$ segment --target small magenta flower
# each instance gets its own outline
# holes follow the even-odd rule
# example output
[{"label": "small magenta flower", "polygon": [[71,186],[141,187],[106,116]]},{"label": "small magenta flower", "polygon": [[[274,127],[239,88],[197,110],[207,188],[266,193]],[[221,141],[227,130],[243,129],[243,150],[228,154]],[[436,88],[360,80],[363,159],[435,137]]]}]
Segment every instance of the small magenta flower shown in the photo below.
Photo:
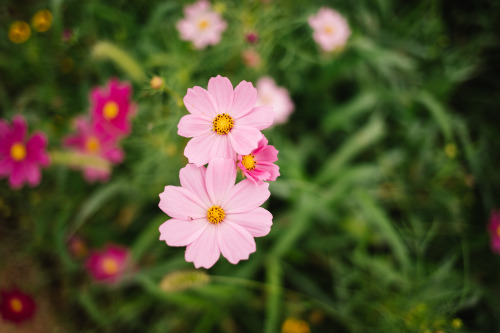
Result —
[{"label": "small magenta flower", "polygon": [[213,11],[209,2],[204,0],[200,0],[193,4],[185,7],[184,10],[185,18],[177,22],[176,26],[182,40],[191,41],[196,49],[203,49],[209,45],[215,45],[220,42],[222,33],[226,30],[227,24],[217,12]]},{"label": "small magenta flower", "polygon": [[130,133],[131,127],[130,117],[134,114],[136,107],[131,101],[132,88],[129,83],[122,83],[115,79],[111,79],[104,88],[97,87],[92,90],[90,95],[93,124],[97,129],[115,138],[121,137]]},{"label": "small magenta flower", "polygon": [[262,237],[269,233],[272,222],[272,214],[261,206],[270,196],[268,183],[255,184],[246,179],[235,185],[236,177],[236,168],[234,160],[215,158],[209,163],[207,169],[190,164],[180,170],[180,179],[181,187],[175,186],[166,186],[164,191],[160,195],[159,207],[172,218],[163,223],[160,227],[160,239],[166,242],[170,246],[187,246],[185,254],[186,261],[193,262],[196,268],[202,267],[209,268],[213,266],[219,258],[221,253],[231,264],[236,264],[241,260],[246,260],[257,248],[253,237]]},{"label": "small magenta flower", "polygon": [[99,180],[104,182],[108,180],[110,174],[109,163],[119,164],[124,158],[124,153],[118,146],[116,139],[108,136],[101,128],[95,128],[85,117],[80,117],[75,120],[75,126],[77,130],[77,134],[66,137],[63,141],[64,146],[78,152],[83,160],[90,157],[98,161],[102,161],[101,165],[89,166],[85,163],[81,163],[84,171],[84,175],[87,181],[92,182]]},{"label": "small magenta flower", "polygon": [[342,16],[336,11],[330,8],[323,7],[314,15],[310,16],[308,20],[309,24],[314,30],[313,37],[323,50],[328,52],[340,49],[345,45],[351,33],[347,22],[343,16]]},{"label": "small magenta flower", "polygon": [[201,166],[207,163],[214,157],[228,158],[234,160],[237,154],[246,155],[251,153],[256,148],[263,135],[260,131],[272,125],[274,114],[270,106],[255,107],[257,96],[257,91],[250,82],[243,81],[234,89],[228,78],[219,76],[209,79],[208,91],[198,86],[188,90],[184,98],[184,103],[190,114],[183,116],[178,125],[178,135],[193,138],[187,143],[184,153],[191,163]]},{"label": "small magenta flower", "polygon": [[92,251],[87,260],[86,261],[86,267],[89,273],[96,282],[103,283],[108,283],[112,284],[120,281],[128,270],[130,266],[130,252],[127,248],[115,245],[108,245],[101,251]]},{"label": "small magenta flower", "polygon": [[251,44],[254,44],[258,42],[259,38],[258,34],[255,32],[250,32],[245,35],[245,37],[246,41]]},{"label": "small magenta flower", "polygon": [[282,87],[277,86],[274,80],[269,77],[262,77],[257,82],[256,86],[258,93],[258,99],[257,104],[258,106],[265,105],[269,105],[273,107],[274,113],[274,120],[273,124],[282,124],[286,122],[293,111],[295,107],[293,102],[290,97],[288,90]]},{"label": "small magenta flower", "polygon": [[17,289],[15,289],[8,291],[0,291],[0,312],[2,316],[6,321],[10,321],[16,323],[20,323],[29,319],[35,314],[36,309],[36,305],[34,299],[29,295],[22,292]]},{"label": "small magenta flower", "polygon": [[39,184],[41,180],[40,166],[48,166],[50,161],[49,157],[46,151],[47,139],[43,133],[36,133],[30,138],[26,140],[27,125],[23,116],[18,115],[13,118],[12,127],[6,122],[0,119],[0,177],[5,177],[9,176],[9,183],[12,188],[19,188],[26,182],[31,186],[35,186]]},{"label": "small magenta flower", "polygon": [[496,210],[492,210],[490,214],[490,219],[489,223],[488,230],[490,234],[490,246],[493,252],[497,254],[500,254],[500,211]]},{"label": "small magenta flower", "polygon": [[264,136],[259,142],[258,147],[249,154],[247,155],[238,155],[238,166],[245,177],[254,183],[265,181],[275,181],[280,174],[279,171],[279,166],[273,163],[278,160],[278,150],[276,150],[274,146],[268,145],[268,141]]}]

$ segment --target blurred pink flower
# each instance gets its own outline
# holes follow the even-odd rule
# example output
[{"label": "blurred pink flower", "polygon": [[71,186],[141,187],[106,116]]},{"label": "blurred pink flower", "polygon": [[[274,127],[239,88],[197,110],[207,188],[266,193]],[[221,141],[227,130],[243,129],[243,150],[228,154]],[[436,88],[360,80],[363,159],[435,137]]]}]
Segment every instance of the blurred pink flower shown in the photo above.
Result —
[{"label": "blurred pink flower", "polygon": [[81,154],[83,158],[88,157],[93,157],[96,162],[102,160],[102,165],[96,165],[92,166],[82,163],[85,178],[91,183],[97,180],[104,181],[108,181],[110,172],[108,163],[120,163],[124,157],[124,153],[117,145],[116,138],[110,137],[100,129],[93,127],[88,120],[83,117],[78,117],[75,121],[75,126],[78,132],[74,135],[70,135],[63,140],[63,145]]},{"label": "blurred pink flower", "polygon": [[288,119],[289,115],[293,112],[295,107],[293,101],[292,101],[288,92],[285,88],[277,86],[275,82],[272,78],[268,77],[263,77],[258,80],[256,85],[258,93],[258,98],[257,105],[269,105],[273,107],[274,113],[274,124],[280,124],[285,123]]},{"label": "blurred pink flower", "polygon": [[27,140],[27,125],[23,116],[18,115],[13,118],[11,127],[6,121],[0,120],[0,177],[5,177],[9,176],[9,183],[12,188],[20,188],[26,181],[30,186],[35,186],[39,184],[41,180],[40,166],[48,166],[50,162],[49,156],[46,151],[47,141],[45,134],[41,133],[36,133]]},{"label": "blurred pink flower", "polygon": [[108,245],[101,251],[92,251],[91,253],[86,261],[86,267],[89,273],[96,282],[109,283],[115,283],[121,280],[129,268],[130,264],[130,251],[124,247],[116,245]]},{"label": "blurred pink flower", "polygon": [[193,4],[185,7],[184,10],[185,18],[177,22],[176,26],[182,40],[192,41],[196,49],[202,49],[209,45],[215,45],[220,42],[222,33],[226,30],[227,24],[218,13],[212,10],[209,1],[201,0]]},{"label": "blurred pink flower", "polygon": [[490,214],[490,219],[488,228],[490,235],[490,246],[493,252],[497,254],[500,254],[500,211],[496,210],[492,210]]},{"label": "blurred pink flower", "polygon": [[248,179],[254,183],[258,183],[264,181],[275,181],[280,174],[279,171],[279,166],[273,163],[278,160],[278,150],[276,150],[274,146],[268,145],[268,141],[264,136],[259,142],[257,149],[253,150],[250,155],[238,155],[238,166],[242,171],[243,175]]},{"label": "blurred pink flower", "polygon": [[160,227],[160,239],[166,242],[170,246],[187,246],[185,254],[186,261],[193,262],[196,268],[202,267],[211,268],[217,261],[221,253],[231,264],[236,264],[241,260],[246,260],[256,249],[254,238],[268,235],[272,222],[272,216],[270,212],[260,206],[270,197],[269,183],[254,184],[248,180],[244,180],[235,185],[236,177],[236,167],[233,160],[227,159],[213,158],[207,168],[189,164],[180,171],[180,177],[181,187],[173,186],[166,186],[164,191],[160,195],[159,208],[173,218],[163,223]]},{"label": "blurred pink flower", "polygon": [[92,90],[90,95],[91,103],[91,109],[93,124],[96,128],[111,137],[116,138],[129,134],[131,129],[130,116],[134,113],[136,108],[135,104],[131,102],[132,89],[130,83],[121,83],[116,79],[110,79],[105,87],[97,87]]},{"label": "blurred pink flower", "polygon": [[234,89],[228,78],[219,76],[209,79],[208,91],[200,87],[196,86],[188,90],[184,98],[184,103],[190,114],[183,116],[178,125],[178,135],[192,138],[187,144],[184,153],[191,163],[201,166],[207,163],[214,157],[228,158],[234,161],[237,154],[248,155],[253,149],[257,148],[259,142],[263,135],[260,131],[272,125],[274,115],[271,106],[254,107],[257,99],[257,91],[250,82],[243,81]]},{"label": "blurred pink flower", "polygon": [[342,16],[336,11],[330,8],[322,7],[317,13],[316,15],[311,15],[308,20],[309,24],[314,29],[313,38],[319,44],[324,51],[333,51],[344,46],[351,33],[347,22],[343,16]]},{"label": "blurred pink flower", "polygon": [[0,313],[4,320],[13,322],[17,324],[29,319],[35,314],[36,310],[36,305],[34,299],[29,295],[24,293],[17,289],[11,290],[2,290],[0,293]]},{"label": "blurred pink flower", "polygon": [[245,35],[245,37],[247,42],[251,44],[255,44],[258,41],[259,37],[257,33],[255,32],[250,32]]},{"label": "blurred pink flower", "polygon": [[256,68],[260,66],[262,59],[260,55],[256,50],[252,49],[247,49],[242,51],[241,55],[243,60],[244,65],[251,68]]}]

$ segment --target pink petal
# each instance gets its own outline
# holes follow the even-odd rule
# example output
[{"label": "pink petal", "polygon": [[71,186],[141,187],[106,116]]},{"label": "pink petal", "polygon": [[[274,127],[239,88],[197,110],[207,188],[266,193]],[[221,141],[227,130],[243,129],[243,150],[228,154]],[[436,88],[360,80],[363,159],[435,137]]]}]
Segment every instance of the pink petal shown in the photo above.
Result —
[{"label": "pink petal", "polygon": [[258,170],[261,171],[268,173],[270,175],[260,179],[267,181],[275,181],[280,174],[279,170],[279,166],[270,162],[259,162],[261,163],[257,163],[257,165],[254,171]]},{"label": "pink petal", "polygon": [[221,77],[219,74],[218,76],[209,80],[208,87],[208,91],[215,99],[217,104],[217,109],[218,113],[227,113],[232,105],[234,96],[233,87],[230,81],[227,77]]},{"label": "pink petal", "polygon": [[238,125],[257,128],[257,129],[262,130],[272,125],[274,120],[274,112],[272,106],[260,106],[252,109],[252,111],[246,115],[242,117],[237,120]]},{"label": "pink petal", "polygon": [[219,225],[213,225],[209,224],[198,238],[186,247],[185,258],[187,262],[193,262],[196,268],[203,267],[208,269],[208,268],[212,267],[219,258],[220,252],[217,237],[218,229]]},{"label": "pink petal", "polygon": [[226,214],[225,221],[233,223],[238,225],[244,228],[254,237],[261,237],[267,235],[270,231],[271,226],[273,217],[271,213],[262,207],[258,207],[245,213],[231,214]]},{"label": "pink petal", "polygon": [[228,159],[235,159],[236,155],[229,138],[227,135],[215,135],[215,139],[212,148],[210,152],[210,158],[214,158],[216,157]]},{"label": "pink petal", "polygon": [[262,133],[257,128],[251,127],[235,126],[228,134],[231,144],[233,148],[237,154],[246,155],[250,154],[255,148],[257,148],[258,143],[262,136]]},{"label": "pink petal", "polygon": [[10,174],[15,162],[11,159],[9,158],[5,158],[7,159],[0,160],[0,177],[4,177]]},{"label": "pink petal", "polygon": [[179,122],[178,127],[178,135],[185,137],[194,137],[206,134],[212,130],[212,123],[207,117],[191,114],[189,114],[182,117]]},{"label": "pink petal", "polygon": [[192,192],[182,187],[172,186],[166,186],[164,190],[160,195],[160,201],[159,205],[160,209],[170,216],[177,219],[186,220],[201,218],[206,216],[207,211],[194,201]]},{"label": "pink petal", "polygon": [[25,163],[25,172],[26,172],[25,176],[27,181],[31,186],[35,186],[39,184],[41,179],[41,173],[39,167],[34,163],[27,163],[29,162]]},{"label": "pink petal", "polygon": [[229,159],[213,158],[207,166],[206,183],[207,191],[211,199],[211,202],[215,205],[221,205],[224,201],[228,192],[233,188],[236,180],[236,166],[234,161]]},{"label": "pink petal", "polygon": [[230,116],[238,118],[243,116],[249,113],[255,105],[257,100],[257,90],[251,82],[243,81],[234,89],[234,98],[233,103],[229,111]]},{"label": "pink petal", "polygon": [[180,170],[179,174],[181,186],[187,189],[197,196],[192,199],[196,199],[199,205],[207,210],[211,207],[211,202],[206,189],[206,180],[205,182],[206,175],[206,171],[205,167],[198,167],[193,164],[189,164]]},{"label": "pink petal", "polygon": [[236,224],[225,222],[219,225],[218,240],[220,250],[225,258],[227,258],[230,263],[237,264],[240,260],[244,260],[248,259],[250,254],[256,251],[256,245],[254,239],[246,229]]},{"label": "pink petal", "polygon": [[12,139],[15,141],[25,142],[24,141],[26,135],[27,127],[27,125],[24,117],[20,115],[15,115],[12,121],[13,128],[13,132]]},{"label": "pink petal", "polygon": [[9,182],[12,188],[16,189],[21,187],[24,182],[26,178],[26,176],[25,163],[14,163],[13,166],[12,171],[9,178]]},{"label": "pink petal", "polygon": [[160,240],[164,240],[169,246],[185,246],[191,243],[197,239],[209,225],[209,222],[204,218],[193,220],[185,220],[171,219],[166,221],[159,227],[160,235]]},{"label": "pink petal", "polygon": [[184,151],[184,154],[188,159],[190,163],[193,163],[198,166],[202,166],[209,162],[211,149],[215,142],[217,133],[211,132],[210,133],[196,137],[192,138],[187,144]]},{"label": "pink petal", "polygon": [[242,213],[247,212],[256,208],[263,204],[269,197],[270,193],[268,189],[269,185],[268,183],[253,184],[250,180],[245,179],[234,186],[231,191],[227,194],[226,201],[221,205],[227,213]]},{"label": "pink petal", "polygon": [[183,100],[186,107],[189,112],[196,115],[203,117],[208,117],[212,119],[216,117],[217,113],[216,108],[216,103],[213,97],[204,89],[200,87],[196,86],[188,90]]},{"label": "pink petal", "polygon": [[47,145],[47,139],[44,133],[35,133],[28,141],[26,144],[27,156],[28,154],[29,158],[39,163],[44,166],[46,166],[50,163],[50,159],[48,155],[45,150]]}]

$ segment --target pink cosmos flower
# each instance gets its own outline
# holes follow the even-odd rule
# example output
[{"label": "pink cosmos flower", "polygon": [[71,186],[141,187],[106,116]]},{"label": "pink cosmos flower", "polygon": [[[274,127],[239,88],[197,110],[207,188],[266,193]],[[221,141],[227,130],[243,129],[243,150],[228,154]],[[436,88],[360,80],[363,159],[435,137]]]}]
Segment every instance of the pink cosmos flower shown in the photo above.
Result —
[{"label": "pink cosmos flower", "polygon": [[181,187],[173,186],[166,186],[164,192],[160,194],[160,200],[159,207],[172,218],[163,223],[160,227],[160,240],[164,240],[169,246],[187,246],[185,254],[186,261],[193,262],[196,268],[202,267],[211,268],[222,254],[232,265],[249,258],[249,254],[255,252],[256,248],[254,237],[260,237],[268,234],[272,223],[272,216],[270,212],[260,207],[269,197],[268,183],[255,184],[248,180],[244,180],[235,185],[236,175],[236,167],[232,159],[213,158],[207,168],[189,164],[180,171],[180,177]]},{"label": "pink cosmos flower", "polygon": [[257,84],[258,98],[257,105],[269,105],[273,107],[274,113],[274,124],[280,124],[285,123],[290,115],[294,110],[295,107],[293,101],[292,101],[288,92],[285,88],[277,86],[275,82],[272,78],[268,77],[263,77],[258,80]]},{"label": "pink cosmos flower", "polygon": [[254,107],[257,99],[257,91],[250,82],[243,81],[234,89],[228,78],[219,76],[209,79],[208,91],[198,86],[188,90],[183,102],[190,114],[182,117],[178,125],[178,134],[185,137],[192,137],[183,152],[190,162],[200,166],[205,164],[215,157],[235,159],[236,153],[244,155],[250,154],[252,150],[256,148],[263,134],[259,131],[272,125],[274,114],[270,106]]},{"label": "pink cosmos flower", "polygon": [[17,289],[11,290],[2,290],[0,293],[0,313],[4,320],[13,322],[18,324],[31,318],[35,314],[36,310],[36,305],[34,299],[29,295],[24,293]]},{"label": "pink cosmos flower", "polygon": [[64,138],[63,145],[74,150],[80,154],[79,158],[83,160],[92,160],[97,164],[88,166],[89,163],[80,163],[76,160],[75,164],[82,164],[85,178],[90,182],[98,181],[108,181],[110,173],[109,163],[120,163],[124,157],[124,153],[117,145],[116,138],[110,137],[100,129],[96,129],[86,118],[78,117],[75,122],[77,134]]},{"label": "pink cosmos flower", "polygon": [[322,7],[316,15],[310,16],[308,20],[309,24],[314,30],[313,38],[321,47],[325,52],[333,51],[344,46],[351,33],[347,22],[343,16],[342,16],[336,11],[330,8]]},{"label": "pink cosmos flower", "polygon": [[268,145],[268,141],[264,136],[259,142],[257,149],[253,150],[250,155],[238,155],[238,166],[242,171],[243,175],[248,179],[254,183],[265,181],[275,181],[280,174],[279,171],[279,166],[273,163],[277,161],[278,150],[276,150],[274,146]]},{"label": "pink cosmos flower", "polygon": [[227,24],[218,13],[212,10],[209,1],[201,0],[193,4],[185,7],[184,10],[185,18],[177,22],[176,26],[182,40],[192,41],[196,49],[202,49],[209,45],[215,45],[220,42],[222,33],[226,30]]},{"label": "pink cosmos flower", "polygon": [[131,84],[127,83],[121,83],[116,79],[111,79],[105,87],[97,87],[92,90],[90,94],[93,125],[99,130],[111,137],[115,138],[129,134],[131,129],[130,116],[134,114],[136,107],[130,100],[132,92]]},{"label": "pink cosmos flower", "polygon": [[86,267],[89,273],[96,282],[109,283],[116,283],[122,278],[127,271],[130,265],[130,251],[126,248],[116,245],[108,245],[101,251],[92,251],[91,253],[86,261]]},{"label": "pink cosmos flower", "polygon": [[490,216],[490,220],[488,228],[490,235],[491,239],[490,240],[490,246],[493,252],[497,254],[500,254],[500,211],[496,210],[492,210]]},{"label": "pink cosmos flower", "polygon": [[9,176],[9,183],[12,188],[20,188],[26,181],[30,186],[35,186],[39,184],[41,180],[40,166],[48,166],[50,162],[49,156],[46,151],[47,141],[45,134],[41,133],[36,133],[27,140],[27,125],[23,116],[18,115],[13,118],[11,127],[6,121],[0,120],[0,177],[5,177]]}]

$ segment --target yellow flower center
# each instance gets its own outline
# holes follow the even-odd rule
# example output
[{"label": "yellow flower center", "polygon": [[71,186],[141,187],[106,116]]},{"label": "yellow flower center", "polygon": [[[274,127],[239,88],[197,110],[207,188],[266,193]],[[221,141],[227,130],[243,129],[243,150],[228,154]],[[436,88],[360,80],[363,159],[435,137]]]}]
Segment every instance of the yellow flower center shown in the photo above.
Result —
[{"label": "yellow flower center", "polygon": [[87,139],[86,144],[86,149],[88,152],[93,154],[94,153],[98,152],[100,148],[100,143],[98,139],[94,136],[91,136]]},{"label": "yellow flower center", "polygon": [[323,29],[326,34],[333,34],[335,30],[334,29],[332,26],[325,26],[324,29]]},{"label": "yellow flower center", "polygon": [[200,30],[204,30],[208,28],[209,26],[209,21],[205,19],[202,20],[198,22],[198,26]]},{"label": "yellow flower center", "polygon": [[216,116],[216,117],[213,121],[213,129],[217,134],[222,135],[228,134],[233,127],[234,126],[234,122],[232,118],[232,117],[227,114],[223,113]]},{"label": "yellow flower center", "polygon": [[224,220],[225,214],[224,210],[219,206],[212,206],[207,212],[207,218],[210,223],[214,224],[218,224]]},{"label": "yellow flower center", "polygon": [[242,165],[248,170],[253,170],[255,167],[256,163],[254,158],[255,156],[251,154],[247,155],[244,155],[242,158]]},{"label": "yellow flower center", "polygon": [[16,161],[20,161],[26,158],[26,149],[23,143],[16,143],[11,146],[10,154],[13,160],[14,159]]},{"label": "yellow flower center", "polygon": [[9,303],[11,308],[13,311],[18,313],[22,311],[23,307],[22,301],[20,299],[16,298],[12,298]]},{"label": "yellow flower center", "polygon": [[500,238],[500,224],[498,227],[497,225],[496,233],[499,238]]},{"label": "yellow flower center", "polygon": [[14,21],[16,22],[12,23],[9,29],[9,39],[14,43],[22,43],[28,40],[31,34],[31,30],[30,27],[27,22],[23,21]]},{"label": "yellow flower center", "polygon": [[104,272],[109,275],[115,275],[118,271],[119,267],[118,264],[115,259],[107,257],[103,259],[102,262],[101,266]]},{"label": "yellow flower center", "polygon": [[33,16],[32,23],[35,29],[36,30],[40,32],[44,32],[48,30],[50,27],[52,23],[53,18],[51,12],[48,10],[44,9],[39,11]]},{"label": "yellow flower center", "polygon": [[116,102],[112,101],[108,101],[105,105],[103,109],[103,114],[104,118],[108,120],[112,120],[116,118],[119,112],[119,108]]}]

